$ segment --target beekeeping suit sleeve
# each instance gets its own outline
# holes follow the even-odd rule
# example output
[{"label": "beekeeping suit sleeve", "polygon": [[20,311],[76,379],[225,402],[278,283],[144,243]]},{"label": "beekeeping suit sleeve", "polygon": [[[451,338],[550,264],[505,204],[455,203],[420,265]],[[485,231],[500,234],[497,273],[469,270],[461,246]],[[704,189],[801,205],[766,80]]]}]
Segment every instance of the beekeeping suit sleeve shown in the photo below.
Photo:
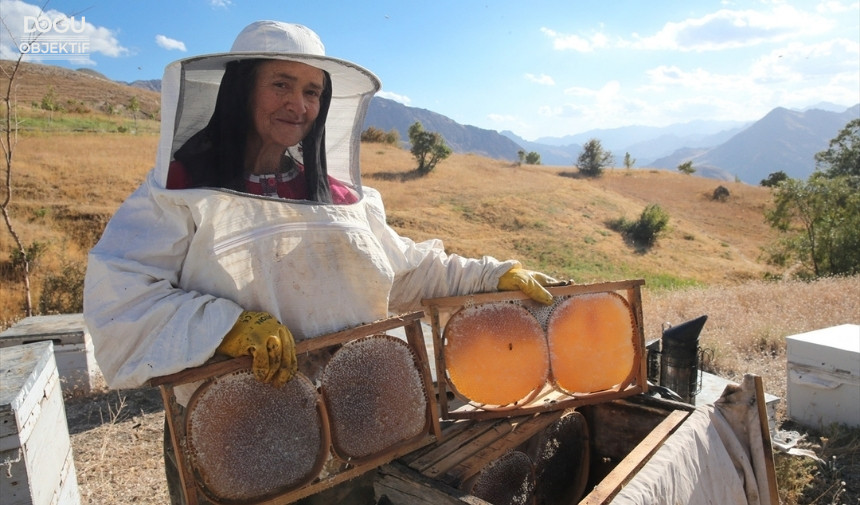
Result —
[{"label": "beekeeping suit sleeve", "polygon": [[194,232],[190,214],[173,192],[155,187],[150,173],[147,180],[122,205],[107,226],[102,239],[90,252],[84,291],[84,317],[93,339],[96,360],[109,386],[113,388],[139,387],[151,378],[178,372],[186,368],[201,365],[212,355],[224,336],[234,324],[243,309],[232,301],[192,291],[185,291],[176,287],[191,237]]},{"label": "beekeeping suit sleeve", "polygon": [[479,259],[465,258],[455,254],[446,254],[441,240],[433,239],[417,243],[406,237],[401,236],[386,223],[385,213],[379,193],[375,189],[364,187],[365,198],[371,199],[372,205],[368,205],[369,222],[374,233],[382,243],[395,276],[389,299],[390,312],[397,313],[421,309],[421,299],[497,291],[499,278],[518,263],[515,261],[500,261],[487,255]]}]

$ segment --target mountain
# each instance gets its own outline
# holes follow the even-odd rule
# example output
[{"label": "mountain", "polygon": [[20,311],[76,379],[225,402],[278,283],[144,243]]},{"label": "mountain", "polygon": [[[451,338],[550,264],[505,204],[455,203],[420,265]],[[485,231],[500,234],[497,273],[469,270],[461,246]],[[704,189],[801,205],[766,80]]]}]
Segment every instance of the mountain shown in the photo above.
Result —
[{"label": "mountain", "polygon": [[151,80],[137,80],[130,83],[125,83],[129,86],[152,91],[161,92],[161,79],[153,79]]},{"label": "mountain", "polygon": [[[596,138],[615,155],[615,164],[620,166],[627,151],[636,159],[635,167],[651,167],[675,170],[680,163],[691,160],[698,176],[757,184],[773,172],[782,171],[793,178],[806,178],[815,169],[814,154],[828,148],[829,143],[850,120],[860,117],[860,104],[847,108],[824,102],[803,110],[777,108],[752,124],[728,121],[695,121],[661,127],[632,126],[610,129],[598,129],[561,137],[545,137],[530,142],[509,131],[500,132],[459,124],[446,116],[424,109],[409,107],[381,97],[373,97],[363,128],[373,126],[384,131],[397,130],[404,143],[408,143],[408,127],[419,120],[426,130],[440,133],[454,152],[478,154],[496,159],[516,161],[520,150],[540,153],[542,165],[572,166],[587,139]],[[136,81],[130,84],[113,81],[90,69],[70,70],[54,66],[22,62],[21,72],[16,80],[17,100],[21,103],[38,103],[49,89],[53,89],[62,101],[72,100],[91,110],[122,110],[132,97],[138,98],[141,113],[154,118],[158,118],[160,80]],[[14,62],[4,60],[1,65],[5,69]],[[6,74],[0,74],[0,84]]]},{"label": "mountain", "polygon": [[757,184],[771,173],[781,171],[790,177],[805,179],[812,173],[815,167],[814,154],[828,148],[829,143],[848,122],[860,116],[860,104],[840,112],[834,112],[818,109],[799,111],[777,107],[761,119],[716,147],[695,152],[677,151],[671,155],[654,161],[651,165],[657,168],[675,169],[682,162],[690,160],[696,170],[719,171],[730,174],[748,184]]},{"label": "mountain", "polygon": [[376,96],[372,99],[365,120],[363,130],[371,126],[384,131],[397,130],[402,141],[408,143],[408,128],[418,120],[425,130],[440,133],[449,147],[456,153],[472,153],[496,159],[501,159],[513,161],[518,159],[518,151],[522,148],[508,138],[493,130],[488,130],[466,125],[462,125],[443,115],[424,109],[409,107],[392,100]]},{"label": "mountain", "polygon": [[569,166],[575,164],[578,156],[582,149],[582,146],[574,143],[566,145],[551,145],[528,141],[518,136],[510,131],[502,131],[501,134],[515,142],[527,152],[538,152],[541,156],[541,164],[553,166]]}]

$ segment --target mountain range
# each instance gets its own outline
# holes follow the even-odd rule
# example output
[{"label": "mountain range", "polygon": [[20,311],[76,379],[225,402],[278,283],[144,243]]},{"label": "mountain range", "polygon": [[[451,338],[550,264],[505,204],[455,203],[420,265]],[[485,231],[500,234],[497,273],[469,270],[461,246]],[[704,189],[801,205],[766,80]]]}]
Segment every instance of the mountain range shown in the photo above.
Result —
[{"label": "mountain range", "polygon": [[365,128],[372,126],[384,131],[397,130],[402,141],[408,140],[408,127],[418,120],[427,131],[439,132],[454,152],[479,154],[493,158],[516,161],[520,150],[539,153],[543,165],[569,166],[575,164],[584,143],[591,139],[600,140],[603,147],[613,153],[617,167],[622,165],[626,152],[637,161],[634,166],[674,170],[685,161],[692,161],[697,175],[722,180],[736,180],[756,185],[773,172],[782,171],[790,177],[803,179],[809,176],[815,168],[814,154],[828,148],[829,143],[850,120],[860,118],[860,103],[848,108],[824,102],[801,111],[777,107],[755,122],[713,121],[701,120],[661,127],[635,126],[596,130],[560,137],[543,137],[530,142],[509,131],[498,132],[460,124],[443,115],[424,109],[410,107],[389,99],[373,97],[365,121]]},{"label": "mountain range", "polygon": [[[553,166],[574,166],[584,143],[591,139],[599,139],[603,147],[614,154],[614,166],[622,166],[626,152],[636,160],[634,167],[674,170],[685,161],[692,161],[696,175],[724,180],[736,180],[756,185],[773,172],[782,171],[792,178],[806,178],[815,168],[814,154],[828,148],[829,143],[850,120],[860,118],[860,103],[849,108],[829,103],[820,103],[803,110],[793,110],[777,107],[755,122],[725,121],[694,121],[661,127],[627,126],[611,129],[599,129],[558,137],[543,137],[530,142],[509,131],[501,132],[460,124],[445,116],[425,109],[411,107],[377,96],[372,99],[363,128],[372,126],[384,131],[397,130],[403,143],[408,145],[408,127],[416,121],[421,122],[425,130],[439,132],[454,152],[479,154],[490,158],[517,161],[519,151],[540,153],[542,164]],[[141,97],[141,109],[158,109],[156,92],[160,91],[161,80],[138,81],[130,83],[112,81],[97,72],[87,69],[75,71],[33,64],[30,69],[44,76],[34,84],[44,86],[46,69],[65,76],[55,84],[76,81],[74,75],[85,76],[136,88],[146,90]]]}]

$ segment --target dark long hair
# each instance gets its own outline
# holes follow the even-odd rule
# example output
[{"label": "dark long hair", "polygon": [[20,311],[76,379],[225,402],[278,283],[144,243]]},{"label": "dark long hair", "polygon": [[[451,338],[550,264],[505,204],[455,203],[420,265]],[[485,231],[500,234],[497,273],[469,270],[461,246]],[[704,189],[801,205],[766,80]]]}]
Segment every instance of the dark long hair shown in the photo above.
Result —
[{"label": "dark long hair", "polygon": [[[242,191],[247,134],[253,127],[250,105],[259,65],[264,59],[251,59],[228,62],[219,89],[213,114],[207,126],[195,134],[176,151],[173,158],[182,163],[192,181],[192,187],[220,187]],[[324,203],[331,203],[331,195],[328,181],[325,151],[325,124],[332,96],[331,78],[328,72],[324,72],[324,88],[320,98],[320,110],[310,131],[301,142],[305,177],[309,200]]]}]

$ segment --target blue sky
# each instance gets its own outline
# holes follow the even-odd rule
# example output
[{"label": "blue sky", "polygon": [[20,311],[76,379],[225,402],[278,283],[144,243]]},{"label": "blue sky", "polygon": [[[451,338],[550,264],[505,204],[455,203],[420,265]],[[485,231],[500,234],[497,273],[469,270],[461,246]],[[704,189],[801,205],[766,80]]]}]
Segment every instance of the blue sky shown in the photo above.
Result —
[{"label": "blue sky", "polygon": [[[374,72],[383,82],[382,96],[445,115],[460,123],[495,130],[510,130],[528,140],[569,135],[594,129],[636,125],[660,126],[697,120],[755,121],[776,107],[802,108],[825,101],[848,107],[860,102],[860,2],[853,0],[767,1],[693,1],[457,0],[418,1],[168,0],[60,0],[42,1],[0,0],[0,55],[4,59],[18,58],[18,43],[27,39],[25,16],[72,17],[70,25],[89,41],[89,56],[83,61],[68,57],[40,62],[72,68],[88,67],[116,80],[159,79],[167,63],[186,57],[229,50],[235,36],[246,24],[262,18],[306,24],[320,35],[329,55],[356,62]],[[58,35],[53,27],[45,29],[45,36]]]}]

